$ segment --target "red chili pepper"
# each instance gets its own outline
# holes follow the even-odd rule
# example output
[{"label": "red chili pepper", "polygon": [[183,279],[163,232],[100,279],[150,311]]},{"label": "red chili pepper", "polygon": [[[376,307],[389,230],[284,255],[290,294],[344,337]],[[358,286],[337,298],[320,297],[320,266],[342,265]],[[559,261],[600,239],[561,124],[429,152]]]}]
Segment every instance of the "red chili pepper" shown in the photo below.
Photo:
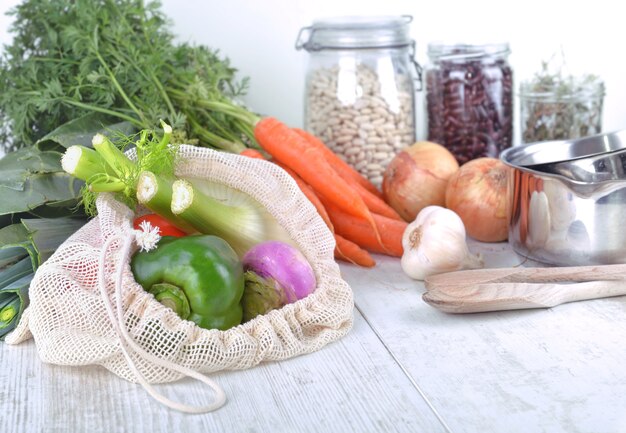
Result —
[{"label": "red chili pepper", "polygon": [[256,159],[268,159],[261,152],[255,149],[251,148],[247,148],[242,151],[238,154],[245,156]]},{"label": "red chili pepper", "polygon": [[159,229],[159,236],[167,236],[182,237],[187,235],[186,233],[178,228],[173,224],[169,221],[163,217],[157,214],[147,214],[136,218],[133,223],[135,229],[140,230],[140,224],[144,221],[149,222],[151,226]]}]

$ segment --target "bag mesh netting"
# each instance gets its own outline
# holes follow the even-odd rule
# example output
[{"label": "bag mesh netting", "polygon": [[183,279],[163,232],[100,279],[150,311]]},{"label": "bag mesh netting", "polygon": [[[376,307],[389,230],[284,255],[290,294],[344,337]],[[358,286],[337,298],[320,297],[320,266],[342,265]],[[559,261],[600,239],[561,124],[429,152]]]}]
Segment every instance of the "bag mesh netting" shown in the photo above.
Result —
[{"label": "bag mesh netting", "polygon": [[[276,219],[311,264],[317,279],[316,291],[305,298],[225,331],[202,329],[191,322],[180,319],[173,311],[163,306],[134,281],[130,268],[130,257],[138,249],[134,243],[133,212],[108,194],[101,194],[97,201],[98,215],[74,234],[38,269],[30,287],[30,304],[16,330],[6,339],[14,345],[33,336],[42,361],[63,365],[101,365],[124,379],[136,382],[140,373],[148,383],[160,383],[180,379],[184,374],[132,349],[135,344],[149,354],[169,364],[204,373],[228,369],[245,369],[264,361],[276,361],[315,351],[346,334],[353,324],[353,301],[351,289],[341,277],[339,268],[333,257],[334,239],[323,221],[289,176],[273,164],[266,161],[185,145],[180,147],[176,173],[180,177],[204,179],[232,187],[252,196]],[[132,344],[129,349],[120,333],[129,335]]]}]

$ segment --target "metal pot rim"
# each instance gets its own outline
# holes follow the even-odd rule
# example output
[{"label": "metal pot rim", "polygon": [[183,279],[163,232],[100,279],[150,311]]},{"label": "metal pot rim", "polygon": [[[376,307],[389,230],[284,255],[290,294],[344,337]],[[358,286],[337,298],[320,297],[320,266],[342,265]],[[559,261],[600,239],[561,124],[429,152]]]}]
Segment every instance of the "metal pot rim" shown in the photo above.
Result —
[{"label": "metal pot rim", "polygon": [[505,150],[500,154],[501,161],[510,167],[532,173],[541,176],[545,176],[561,180],[574,185],[600,185],[625,182],[626,178],[592,181],[584,181],[568,177],[559,173],[566,172],[569,165],[592,164],[599,159],[619,155],[626,153],[626,129],[612,132],[599,134],[571,140],[564,140],[537,142],[512,147]]}]

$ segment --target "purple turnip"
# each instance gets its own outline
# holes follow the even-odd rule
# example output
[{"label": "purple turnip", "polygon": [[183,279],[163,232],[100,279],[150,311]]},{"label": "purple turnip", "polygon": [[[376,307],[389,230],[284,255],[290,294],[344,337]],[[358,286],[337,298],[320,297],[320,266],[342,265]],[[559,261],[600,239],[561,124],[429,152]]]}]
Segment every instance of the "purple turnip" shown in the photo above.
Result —
[{"label": "purple turnip", "polygon": [[302,253],[294,247],[286,243],[278,241],[267,241],[256,245],[246,252],[242,260],[245,273],[245,288],[242,303],[244,314],[244,321],[250,320],[258,315],[263,314],[303,298],[313,292],[316,286],[316,279],[312,268]]}]

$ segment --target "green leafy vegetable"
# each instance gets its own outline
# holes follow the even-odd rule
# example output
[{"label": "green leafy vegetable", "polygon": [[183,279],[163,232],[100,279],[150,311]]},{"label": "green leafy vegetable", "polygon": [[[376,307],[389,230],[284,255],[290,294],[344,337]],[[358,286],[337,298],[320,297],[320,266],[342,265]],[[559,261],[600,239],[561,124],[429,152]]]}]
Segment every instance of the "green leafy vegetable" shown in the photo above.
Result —
[{"label": "green leafy vegetable", "polygon": [[[76,119],[70,121],[60,126],[37,141],[36,145],[38,149],[44,151],[48,150],[65,149],[73,145],[78,145],[90,142],[94,135],[99,134],[110,136],[120,135],[129,135],[133,133],[135,129],[131,123],[126,121],[118,122],[115,118],[95,112],[93,112]],[[106,129],[103,125],[107,125]]]},{"label": "green leafy vegetable", "polygon": [[22,217],[31,216],[51,217],[73,215],[82,215],[78,208],[82,183],[78,181],[63,171],[60,163],[61,153],[53,151],[40,151],[35,148],[25,148],[7,154],[0,161],[0,171],[2,175],[0,182],[0,227],[19,221]]},{"label": "green leafy vegetable", "polygon": [[68,237],[84,224],[83,219],[65,217],[50,219],[24,219],[19,223],[13,224],[0,229],[0,340],[14,329],[29,301],[28,290],[35,271]]},{"label": "green leafy vegetable", "polygon": [[[155,129],[162,118],[174,127],[174,141],[208,146],[238,152],[254,141],[250,127],[239,119],[223,113],[221,102],[228,106],[247,89],[247,80],[236,81],[236,70],[216,51],[206,47],[174,43],[169,23],[156,1],[146,3],[142,0],[25,0],[9,13],[15,18],[11,29],[14,39],[0,60],[0,140],[8,150],[30,145],[38,139],[41,146],[55,141],[63,146],[78,144],[88,145],[95,126],[99,130],[134,129]],[[56,129],[69,122],[73,123],[61,130]]]}]

